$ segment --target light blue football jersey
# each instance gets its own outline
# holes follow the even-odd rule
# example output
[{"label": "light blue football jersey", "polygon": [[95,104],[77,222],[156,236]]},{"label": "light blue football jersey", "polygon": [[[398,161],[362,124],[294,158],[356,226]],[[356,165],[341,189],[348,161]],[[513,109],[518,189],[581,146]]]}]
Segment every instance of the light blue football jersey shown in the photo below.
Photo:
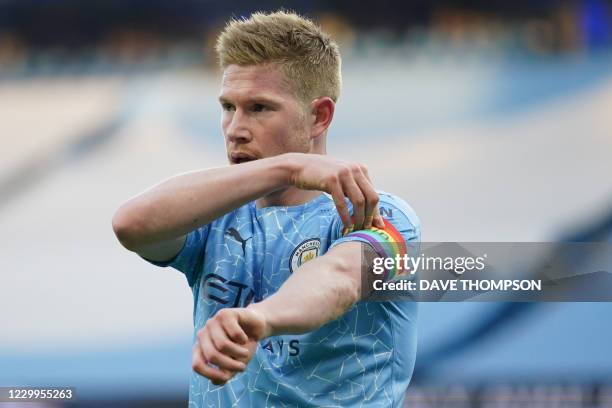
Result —
[{"label": "light blue football jersey", "polygon": [[[191,374],[189,400],[189,408],[219,407],[400,407],[415,366],[417,303],[408,301],[359,301],[340,317],[307,334],[274,336],[261,341],[247,369],[222,386],[217,386],[195,372]],[[257,208],[253,201],[188,234],[185,245],[175,258],[167,262],[151,262],[159,266],[170,266],[184,273],[193,292],[194,308],[194,335],[220,309],[228,307],[245,307],[251,302],[258,302],[275,293],[289,276],[303,263],[326,252],[331,247],[356,238],[342,236],[343,226],[332,199],[325,193],[299,206]],[[380,212],[402,235],[407,242],[420,241],[420,223],[413,210],[401,199],[380,191]]]}]

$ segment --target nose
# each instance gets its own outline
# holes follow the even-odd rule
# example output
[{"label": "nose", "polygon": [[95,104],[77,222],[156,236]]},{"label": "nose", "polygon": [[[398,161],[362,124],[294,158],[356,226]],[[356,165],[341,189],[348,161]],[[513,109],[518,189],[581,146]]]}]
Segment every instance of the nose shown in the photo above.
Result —
[{"label": "nose", "polygon": [[247,143],[252,140],[252,136],[247,123],[248,118],[243,114],[241,109],[236,109],[231,116],[227,125],[226,130],[226,136],[228,140],[233,143]]}]

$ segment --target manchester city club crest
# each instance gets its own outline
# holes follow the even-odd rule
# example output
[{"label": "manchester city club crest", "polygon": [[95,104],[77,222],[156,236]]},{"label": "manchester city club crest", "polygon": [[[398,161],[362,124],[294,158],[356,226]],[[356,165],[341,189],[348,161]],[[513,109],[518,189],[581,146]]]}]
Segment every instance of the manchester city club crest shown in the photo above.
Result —
[{"label": "manchester city club crest", "polygon": [[289,265],[290,267],[290,271],[293,272],[304,263],[309,261],[317,257],[319,253],[321,244],[319,238],[311,238],[313,239],[308,239],[299,244],[293,251],[291,256]]}]

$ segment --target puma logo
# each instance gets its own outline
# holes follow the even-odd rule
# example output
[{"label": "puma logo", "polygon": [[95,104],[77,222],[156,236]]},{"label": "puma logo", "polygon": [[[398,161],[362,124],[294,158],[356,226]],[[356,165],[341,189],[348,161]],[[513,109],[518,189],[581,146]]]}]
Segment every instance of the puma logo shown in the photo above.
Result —
[{"label": "puma logo", "polygon": [[240,234],[235,228],[231,227],[226,231],[226,235],[232,237],[232,238],[240,243],[242,247],[243,253],[244,256],[245,254],[246,242],[247,240],[253,238],[251,237],[247,238],[246,240],[242,238]]}]

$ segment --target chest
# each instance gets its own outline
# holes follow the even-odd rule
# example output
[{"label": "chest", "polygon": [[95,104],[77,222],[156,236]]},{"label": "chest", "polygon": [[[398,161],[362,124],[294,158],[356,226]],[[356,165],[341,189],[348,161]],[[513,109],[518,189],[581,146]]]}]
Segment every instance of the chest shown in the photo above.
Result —
[{"label": "chest", "polygon": [[329,225],[324,217],[317,217],[313,216],[305,219],[299,216],[281,216],[272,211],[269,213],[265,213],[257,219],[253,245],[254,252],[253,257],[259,279],[256,286],[258,296],[263,299],[276,292],[289,276],[293,273],[303,264],[321,255],[327,250]]},{"label": "chest", "polygon": [[206,244],[202,270],[196,292],[196,314],[204,319],[225,307],[244,307],[253,301],[259,301],[275,293],[289,277],[294,272],[303,264],[325,253],[330,244],[332,227],[330,218],[325,212],[305,214],[292,214],[271,210],[254,215],[231,218],[212,226]]}]

